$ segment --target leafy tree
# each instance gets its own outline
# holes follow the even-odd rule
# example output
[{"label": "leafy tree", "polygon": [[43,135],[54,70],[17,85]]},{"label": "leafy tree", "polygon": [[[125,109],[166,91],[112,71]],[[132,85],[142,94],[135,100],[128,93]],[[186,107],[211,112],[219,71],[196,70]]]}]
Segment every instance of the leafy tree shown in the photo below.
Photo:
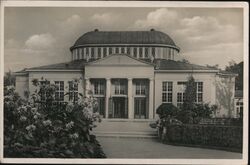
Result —
[{"label": "leafy tree", "polygon": [[238,76],[236,76],[235,81],[235,89],[238,90],[243,90],[243,61],[237,64],[235,61],[230,61],[228,67],[227,65],[225,71],[226,69],[226,71],[238,74]]},{"label": "leafy tree", "polygon": [[5,73],[4,78],[4,86],[12,86],[10,85],[15,86],[15,79],[16,81],[15,77],[11,71],[10,69],[9,71]]}]

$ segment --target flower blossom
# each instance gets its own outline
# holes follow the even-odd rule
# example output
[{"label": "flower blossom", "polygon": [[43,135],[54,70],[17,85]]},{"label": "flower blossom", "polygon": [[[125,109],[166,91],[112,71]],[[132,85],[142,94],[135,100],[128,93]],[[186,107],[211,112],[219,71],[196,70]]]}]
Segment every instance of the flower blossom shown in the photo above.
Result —
[{"label": "flower blossom", "polygon": [[74,122],[72,121],[68,123],[67,122],[66,127],[67,129],[71,129],[74,125]]},{"label": "flower blossom", "polygon": [[76,133],[68,135],[71,137],[69,138],[76,139],[80,136],[79,135],[78,133]]},{"label": "flower blossom", "polygon": [[52,125],[52,122],[50,120],[46,120],[44,121],[43,122],[44,126],[48,126]]},{"label": "flower blossom", "polygon": [[36,128],[36,126],[32,124],[32,125],[27,126],[26,129],[28,131],[34,131]]},{"label": "flower blossom", "polygon": [[20,118],[20,122],[21,121],[23,122],[27,120],[27,117],[23,116],[21,116]]},{"label": "flower blossom", "polygon": [[70,113],[71,112],[72,112],[74,106],[73,103],[69,103],[66,107],[66,111]]}]

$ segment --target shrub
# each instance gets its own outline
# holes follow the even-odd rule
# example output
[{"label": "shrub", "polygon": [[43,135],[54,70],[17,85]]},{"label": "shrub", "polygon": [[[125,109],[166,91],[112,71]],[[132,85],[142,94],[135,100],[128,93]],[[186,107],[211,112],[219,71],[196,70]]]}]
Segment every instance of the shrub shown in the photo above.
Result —
[{"label": "shrub", "polygon": [[[5,157],[29,157],[66,158],[64,157],[73,158],[101,158],[105,156],[101,149],[101,148],[94,135],[91,135],[92,128],[95,127],[95,122],[100,121],[99,114],[94,112],[94,110],[97,105],[96,99],[91,96],[79,99],[78,102],[72,103],[61,103],[55,101],[54,96],[55,86],[53,85],[47,84],[43,86],[39,85],[40,89],[33,94],[28,101],[21,99],[15,91],[14,87],[6,87],[4,93],[4,138],[4,151]],[[46,101],[41,101],[41,92],[46,92]]]},{"label": "shrub", "polygon": [[160,116],[158,117],[163,118],[169,116],[173,117],[176,116],[177,116],[178,112],[179,109],[177,107],[170,103],[164,103],[162,104],[157,108],[156,113]]},{"label": "shrub", "polygon": [[168,125],[167,128],[167,133],[164,140],[162,141],[169,143],[194,145],[207,146],[212,146],[216,147],[230,149],[228,150],[242,151],[242,127],[231,126],[213,125],[205,125],[185,124],[183,125]]}]

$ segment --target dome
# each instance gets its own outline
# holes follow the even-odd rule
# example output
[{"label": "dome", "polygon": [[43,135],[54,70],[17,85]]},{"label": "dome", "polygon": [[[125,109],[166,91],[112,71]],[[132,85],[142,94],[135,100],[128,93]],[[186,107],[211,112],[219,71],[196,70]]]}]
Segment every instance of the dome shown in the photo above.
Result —
[{"label": "dome", "polygon": [[71,48],[71,50],[77,47],[78,47],[90,44],[101,44],[103,45],[108,44],[136,44],[159,44],[168,46],[173,47],[179,50],[179,49],[175,44],[173,40],[166,34],[162,32],[153,30],[152,28],[150,31],[100,31],[97,29],[93,30],[95,31],[91,31],[84,34],[79,38],[77,39],[75,43]]}]

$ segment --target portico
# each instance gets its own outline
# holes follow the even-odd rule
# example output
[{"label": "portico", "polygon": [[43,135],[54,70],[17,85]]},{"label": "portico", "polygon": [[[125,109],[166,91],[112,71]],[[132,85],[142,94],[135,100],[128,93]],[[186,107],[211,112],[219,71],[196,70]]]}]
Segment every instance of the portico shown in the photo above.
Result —
[{"label": "portico", "polygon": [[153,91],[154,83],[154,78],[153,65],[130,57],[125,55],[123,56],[114,55],[91,63],[85,66],[85,79],[86,89],[90,89],[93,93],[94,97],[96,97],[98,101],[99,108],[99,112],[102,116],[106,118],[133,119],[153,119],[153,113],[154,109],[153,104],[154,89]]}]

